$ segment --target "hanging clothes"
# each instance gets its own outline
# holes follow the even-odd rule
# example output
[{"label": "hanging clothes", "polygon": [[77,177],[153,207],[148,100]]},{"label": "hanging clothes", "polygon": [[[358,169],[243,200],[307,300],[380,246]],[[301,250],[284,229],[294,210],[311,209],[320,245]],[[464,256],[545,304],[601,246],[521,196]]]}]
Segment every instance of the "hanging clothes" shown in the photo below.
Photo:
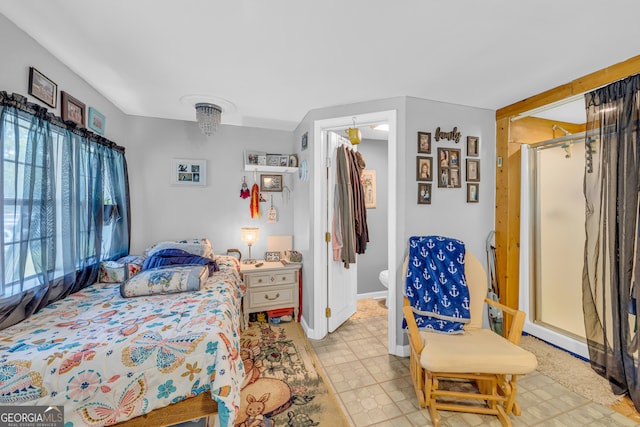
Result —
[{"label": "hanging clothes", "polygon": [[366,208],[364,202],[364,191],[361,174],[366,164],[362,155],[344,146],[339,146],[336,152],[336,188],[334,204],[334,212],[332,245],[334,252],[334,260],[341,260],[344,264],[345,268],[349,268],[349,265],[356,262],[356,254],[365,254],[366,246],[369,241],[368,228],[366,217]]}]

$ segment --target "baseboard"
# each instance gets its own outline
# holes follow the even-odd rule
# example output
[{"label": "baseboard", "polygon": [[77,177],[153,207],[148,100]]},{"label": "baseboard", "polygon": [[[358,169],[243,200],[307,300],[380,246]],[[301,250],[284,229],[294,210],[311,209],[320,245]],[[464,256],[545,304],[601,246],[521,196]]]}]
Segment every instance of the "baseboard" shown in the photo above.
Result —
[{"label": "baseboard", "polygon": [[387,298],[387,291],[378,291],[376,292],[372,292],[360,294],[357,294],[357,299],[366,299],[370,298],[377,299],[383,299]]},{"label": "baseboard", "polygon": [[408,345],[396,345],[394,355],[401,357],[409,357],[410,355],[410,346]]},{"label": "baseboard", "polygon": [[307,338],[312,339],[318,340],[324,338],[322,337],[315,336],[317,332],[313,329],[310,328],[306,321],[304,317],[302,317],[300,323],[301,326]]}]

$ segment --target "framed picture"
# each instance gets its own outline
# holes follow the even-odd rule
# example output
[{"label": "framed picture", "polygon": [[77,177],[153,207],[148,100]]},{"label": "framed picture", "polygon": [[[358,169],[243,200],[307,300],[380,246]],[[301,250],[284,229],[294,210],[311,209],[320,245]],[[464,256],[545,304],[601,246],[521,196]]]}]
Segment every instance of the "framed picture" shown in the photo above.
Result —
[{"label": "framed picture", "polygon": [[420,130],[417,134],[418,136],[417,140],[418,146],[418,153],[431,154],[431,133],[425,132],[420,132]]},{"label": "framed picture", "polygon": [[43,74],[33,67],[30,67],[29,76],[29,85],[28,92],[29,94],[53,108],[56,108],[57,102],[57,85]]},{"label": "framed picture", "polygon": [[289,165],[289,167],[298,167],[298,159],[296,155],[292,154],[293,155],[290,155],[288,159]]},{"label": "framed picture", "polygon": [[282,192],[283,188],[282,183],[282,175],[278,174],[279,175],[263,174],[260,177],[260,192]]},{"label": "framed picture", "polygon": [[265,162],[264,164],[266,164],[266,153],[262,152],[247,151],[246,153],[245,151],[245,164],[248,165],[259,165],[260,163],[260,156],[264,156]]},{"label": "framed picture", "polygon": [[172,176],[173,184],[177,185],[206,186],[206,160],[184,159],[173,159],[172,166]]},{"label": "framed picture", "polygon": [[80,126],[85,126],[85,111],[86,107],[84,103],[81,102],[67,93],[63,91],[61,93],[61,98],[62,106],[61,104],[62,119],[65,121],[70,121],[75,123]]},{"label": "framed picture", "polygon": [[438,148],[438,187],[443,188],[460,188],[461,186],[460,166],[461,156],[461,149],[456,149]]},{"label": "framed picture", "polygon": [[280,154],[266,154],[266,165],[269,166],[280,166]]},{"label": "framed picture", "polygon": [[417,159],[416,166],[416,181],[432,181],[432,157],[417,156],[416,161]]},{"label": "framed picture", "polygon": [[470,182],[480,182],[480,159],[466,159],[466,180]]},{"label": "framed picture", "polygon": [[479,155],[479,138],[475,136],[468,136],[467,139],[467,156],[474,157],[478,157]]},{"label": "framed picture", "polygon": [[287,167],[289,163],[289,155],[279,156],[279,166],[283,167]]},{"label": "framed picture", "polygon": [[89,107],[88,124],[89,128],[101,135],[104,135],[106,123],[106,117],[102,114],[92,107]]},{"label": "framed picture", "polygon": [[418,183],[418,192],[417,203],[420,204],[431,204],[432,184],[430,183]]},{"label": "framed picture", "polygon": [[479,200],[479,184],[475,183],[468,183],[467,186],[467,202],[470,203],[477,203]]},{"label": "framed picture", "polygon": [[365,208],[370,209],[376,208],[376,170],[365,169],[362,173],[362,178],[365,204]]},{"label": "framed picture", "polygon": [[268,262],[279,262],[281,257],[281,253],[278,251],[267,251],[264,256],[264,260]]},{"label": "framed picture", "polygon": [[307,149],[308,147],[308,132],[306,132],[302,135],[301,140],[301,151],[303,151]]}]

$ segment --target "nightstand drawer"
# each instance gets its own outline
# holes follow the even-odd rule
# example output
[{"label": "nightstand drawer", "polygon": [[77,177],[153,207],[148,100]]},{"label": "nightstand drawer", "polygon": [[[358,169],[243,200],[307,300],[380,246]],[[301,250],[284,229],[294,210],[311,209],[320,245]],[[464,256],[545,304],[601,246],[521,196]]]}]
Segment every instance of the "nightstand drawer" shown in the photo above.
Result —
[{"label": "nightstand drawer", "polygon": [[297,301],[295,301],[295,289],[290,286],[271,286],[273,287],[251,291],[245,298],[249,299],[248,304],[251,309],[265,309],[274,306],[282,307],[288,305],[297,306]]},{"label": "nightstand drawer", "polygon": [[272,286],[276,285],[293,284],[297,284],[297,271],[283,271],[279,272],[275,272],[271,273],[267,272],[263,273],[257,273],[245,274],[245,282],[248,287]]}]

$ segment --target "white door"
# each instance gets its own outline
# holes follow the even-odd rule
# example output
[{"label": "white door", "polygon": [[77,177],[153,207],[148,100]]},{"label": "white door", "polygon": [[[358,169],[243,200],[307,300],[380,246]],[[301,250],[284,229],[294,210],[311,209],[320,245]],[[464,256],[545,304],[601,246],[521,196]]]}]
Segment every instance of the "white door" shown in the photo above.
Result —
[{"label": "white door", "polygon": [[[356,312],[357,308],[356,302],[357,296],[357,269],[355,264],[351,264],[347,270],[341,261],[334,261],[332,244],[328,241],[326,254],[327,264],[327,282],[328,307],[330,311],[328,318],[328,331],[333,332]],[[327,201],[326,222],[328,231],[332,233],[332,226],[334,215],[334,197],[336,178],[336,159],[337,147],[343,144],[350,145],[347,139],[333,132],[326,132],[326,142],[327,170],[326,186]]]}]

